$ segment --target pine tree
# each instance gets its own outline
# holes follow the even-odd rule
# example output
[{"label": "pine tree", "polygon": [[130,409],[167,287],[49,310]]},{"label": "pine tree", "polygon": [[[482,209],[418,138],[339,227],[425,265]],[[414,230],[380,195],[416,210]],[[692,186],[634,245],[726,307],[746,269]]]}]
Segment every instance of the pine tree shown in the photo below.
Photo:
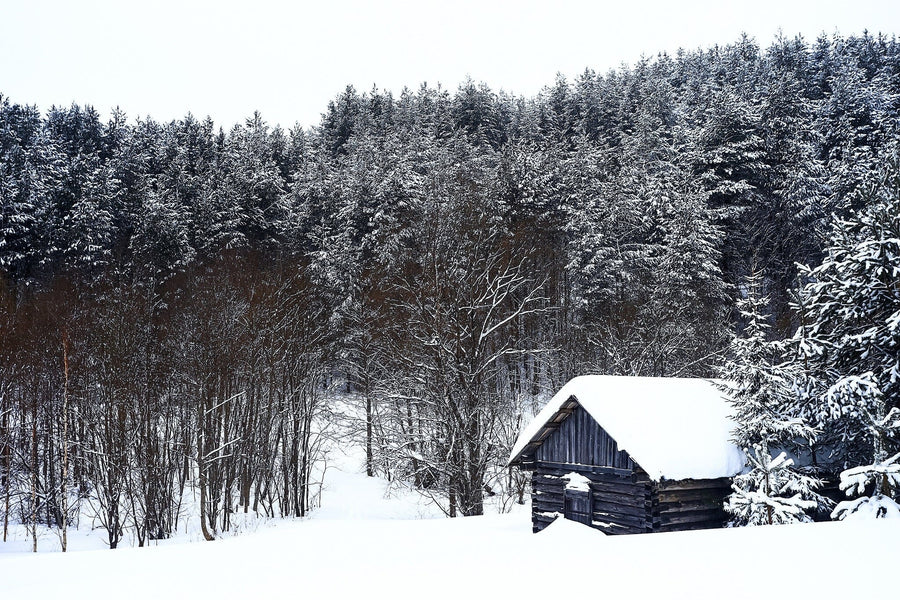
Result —
[{"label": "pine tree", "polygon": [[817,155],[821,142],[821,133],[809,125],[815,116],[814,103],[806,96],[805,67],[806,54],[799,38],[791,41],[779,39],[769,51],[760,83],[765,91],[760,108],[760,134],[764,142],[764,179],[759,187],[760,193],[747,217],[746,225],[767,277],[773,284],[769,290],[770,302],[775,318],[776,332],[785,337],[792,329],[787,291],[797,275],[797,264],[808,260],[818,252],[819,227],[827,214],[826,172]]},{"label": "pine tree", "polygon": [[817,508],[818,504],[814,490],[822,483],[818,480],[802,474],[793,469],[793,462],[783,451],[773,458],[762,445],[757,445],[747,454],[749,471],[735,477],[733,483],[734,492],[729,498],[725,509],[735,517],[735,521],[749,525],[785,524],[812,521],[807,512]]},{"label": "pine tree", "polygon": [[793,461],[782,452],[773,458],[770,450],[783,447],[795,439],[813,439],[814,431],[797,417],[792,400],[791,380],[780,363],[779,345],[767,340],[768,325],[762,313],[767,300],[759,294],[760,275],[754,275],[748,282],[748,297],[737,304],[744,321],[744,336],[735,336],[731,345],[732,358],[722,368],[723,387],[733,403],[736,427],[733,433],[735,442],[747,455],[749,471],[735,478],[732,486],[733,492],[724,508],[734,516],[734,523],[751,525],[793,523],[812,520],[806,512],[825,502],[814,490],[822,483],[793,469]]},{"label": "pine tree", "polygon": [[45,214],[46,210],[47,140],[43,133],[40,115],[36,108],[9,104],[8,100],[0,94],[0,271],[11,277],[13,281],[23,284],[33,283],[36,267],[45,251],[43,241],[49,234]]},{"label": "pine tree", "polygon": [[285,184],[278,164],[281,157],[276,153],[283,145],[283,134],[279,128],[272,133],[257,111],[243,126],[233,128],[225,143],[224,158],[226,169],[224,185],[229,201],[238,207],[240,218],[239,230],[254,248],[272,247],[282,240],[285,227],[285,208],[282,203]]},{"label": "pine tree", "polygon": [[809,281],[801,293],[810,318],[809,341],[805,346],[806,357],[827,388],[820,398],[817,416],[836,450],[842,467],[841,488],[850,495],[869,496],[839,504],[832,516],[839,519],[855,514],[882,516],[897,514],[896,500],[900,491],[896,451],[900,450],[900,324],[900,196],[900,163],[895,156],[869,183],[858,190],[855,203],[865,207],[847,219],[835,221],[822,265],[806,271]]},{"label": "pine tree", "polygon": [[880,419],[877,415],[867,415],[870,420],[867,432],[873,439],[874,459],[872,464],[844,470],[840,476],[840,489],[850,495],[859,497],[838,504],[832,514],[833,518],[840,520],[853,517],[874,518],[900,518],[900,504],[895,499],[900,491],[900,452],[886,459],[885,446],[885,438],[896,437],[896,432],[900,430],[900,410],[894,408]]}]

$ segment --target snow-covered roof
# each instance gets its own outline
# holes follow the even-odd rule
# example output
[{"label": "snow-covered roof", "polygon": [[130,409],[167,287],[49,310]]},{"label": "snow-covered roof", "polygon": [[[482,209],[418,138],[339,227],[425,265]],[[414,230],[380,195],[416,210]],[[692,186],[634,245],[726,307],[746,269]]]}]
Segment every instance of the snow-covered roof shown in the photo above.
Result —
[{"label": "snow-covered roof", "polygon": [[549,402],[519,436],[511,454],[510,464],[533,452],[560,422],[561,409],[573,398],[589,413],[618,444],[653,480],[706,479],[733,476],[741,471],[745,463],[744,453],[729,440],[735,425],[731,417],[732,407],[715,383],[706,379],[606,376],[582,376],[569,381]]}]

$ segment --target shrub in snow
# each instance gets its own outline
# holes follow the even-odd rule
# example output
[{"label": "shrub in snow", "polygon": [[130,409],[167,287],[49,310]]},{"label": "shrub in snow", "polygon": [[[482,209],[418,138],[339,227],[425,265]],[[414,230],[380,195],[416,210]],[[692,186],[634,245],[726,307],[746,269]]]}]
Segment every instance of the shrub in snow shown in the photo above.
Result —
[{"label": "shrub in snow", "polygon": [[870,497],[863,497],[852,500],[839,503],[832,514],[832,517],[837,520],[864,519],[891,518],[900,518],[900,505],[889,497],[882,495],[875,495]]},{"label": "shrub in snow", "polygon": [[[850,518],[900,518],[900,505],[891,498],[891,494],[896,495],[900,487],[900,464],[896,463],[900,457],[899,453],[886,460],[872,465],[862,466],[846,470],[841,473],[840,488],[850,496],[857,495],[861,497],[839,503],[832,513],[832,518],[839,520]],[[864,496],[867,490],[872,490],[871,496]]]},{"label": "shrub in snow", "polygon": [[792,469],[793,461],[783,452],[773,459],[766,448],[757,447],[747,454],[751,471],[734,477],[733,492],[726,505],[726,510],[735,517],[735,523],[751,525],[782,524],[812,521],[806,511],[814,510],[819,506],[821,499],[814,491],[822,484],[819,480],[803,475]]}]

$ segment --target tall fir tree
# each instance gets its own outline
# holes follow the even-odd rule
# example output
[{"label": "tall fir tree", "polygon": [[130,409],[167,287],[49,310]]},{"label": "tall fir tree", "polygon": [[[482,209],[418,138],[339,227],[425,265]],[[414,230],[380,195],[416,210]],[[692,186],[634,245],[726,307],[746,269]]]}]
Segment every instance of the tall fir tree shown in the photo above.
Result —
[{"label": "tall fir tree", "polygon": [[878,516],[899,515],[896,501],[900,496],[900,466],[897,462],[900,445],[900,278],[900,161],[894,156],[868,183],[857,190],[855,202],[865,207],[847,219],[835,219],[825,258],[819,267],[805,271],[809,281],[801,292],[810,320],[805,351],[812,368],[826,385],[818,406],[817,415],[832,444],[839,466],[845,469],[841,475],[841,488],[859,499],[839,504],[832,515],[837,519],[859,514]]},{"label": "tall fir tree", "polygon": [[[734,442],[745,451],[748,461],[747,470],[734,478],[733,491],[724,508],[734,516],[733,524],[748,525],[779,524],[810,521],[808,513],[824,502],[815,490],[820,486],[820,481],[796,471],[792,460],[780,449],[797,438],[811,439],[815,432],[798,418],[792,398],[790,378],[780,365],[779,345],[767,340],[768,325],[763,314],[766,299],[759,294],[760,276],[755,274],[748,280],[746,297],[737,304],[744,322],[744,336],[736,335],[731,342],[731,357],[722,369],[723,389],[731,397],[736,425],[733,435]],[[773,457],[772,450],[779,453]]]}]

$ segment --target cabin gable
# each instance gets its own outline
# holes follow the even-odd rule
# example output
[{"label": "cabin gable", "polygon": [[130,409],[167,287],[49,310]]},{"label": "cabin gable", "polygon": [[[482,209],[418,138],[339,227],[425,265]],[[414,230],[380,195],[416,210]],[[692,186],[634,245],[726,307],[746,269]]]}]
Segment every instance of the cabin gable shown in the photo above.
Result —
[{"label": "cabin gable", "polygon": [[[652,531],[659,518],[654,511],[653,496],[655,489],[646,474],[589,413],[572,397],[547,427],[526,460],[533,467],[532,488],[533,531],[540,531],[559,516],[580,522],[609,533],[640,533]],[[586,477],[590,482],[588,490],[570,489],[568,477],[573,473]]]}]

